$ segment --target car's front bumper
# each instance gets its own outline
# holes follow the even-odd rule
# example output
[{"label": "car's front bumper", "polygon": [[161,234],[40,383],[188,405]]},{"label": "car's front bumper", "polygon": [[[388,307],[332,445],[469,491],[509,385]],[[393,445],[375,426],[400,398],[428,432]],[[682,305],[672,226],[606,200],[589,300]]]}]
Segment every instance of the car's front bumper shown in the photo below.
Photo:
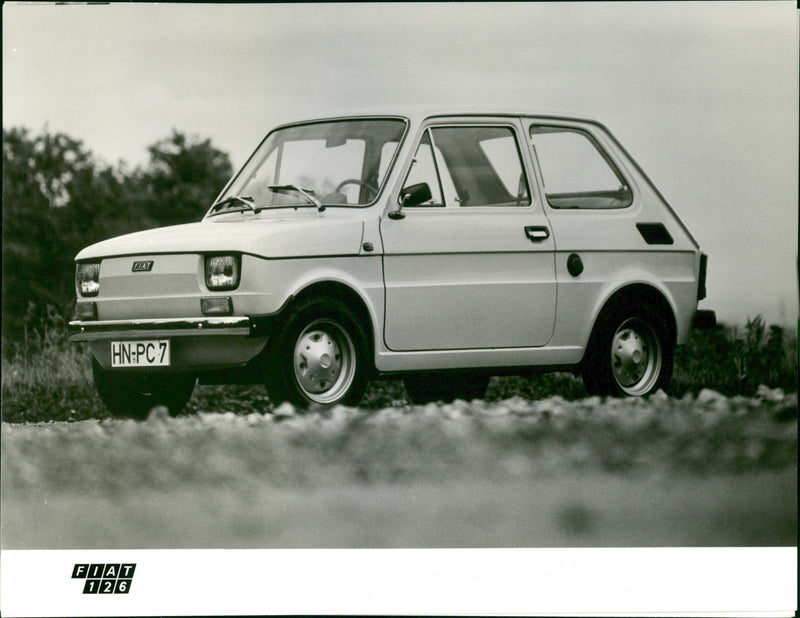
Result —
[{"label": "car's front bumper", "polygon": [[[154,367],[147,370],[164,371],[206,370],[220,368],[232,368],[246,364],[263,350],[270,334],[274,331],[277,315],[260,316],[213,316],[165,319],[89,320],[74,320],[69,323],[70,340],[74,342],[86,342],[97,360],[104,368],[111,368],[111,341],[169,340],[171,344],[171,362],[169,367]],[[142,368],[126,368],[125,370],[142,370]]]},{"label": "car's front bumper", "polygon": [[113,320],[97,321],[70,321],[69,326],[70,340],[75,342],[117,339],[149,339],[178,337],[227,335],[232,336],[253,336],[257,322],[247,316],[223,317],[211,317],[164,319]]}]

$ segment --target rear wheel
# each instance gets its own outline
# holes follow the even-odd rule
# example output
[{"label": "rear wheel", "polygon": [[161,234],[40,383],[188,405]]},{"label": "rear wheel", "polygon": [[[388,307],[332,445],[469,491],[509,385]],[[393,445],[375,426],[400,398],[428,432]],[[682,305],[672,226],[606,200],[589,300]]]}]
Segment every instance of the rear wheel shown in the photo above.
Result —
[{"label": "rear wheel", "polygon": [[174,416],[181,412],[191,397],[197,378],[194,374],[179,374],[132,372],[105,369],[93,358],[92,365],[94,381],[98,395],[113,416],[123,418],[145,419],[153,408],[164,405],[168,410],[169,414]]},{"label": "rear wheel", "polygon": [[655,306],[645,300],[625,305],[620,305],[605,312],[598,321],[587,351],[582,370],[583,379],[588,392],[595,395],[634,396],[644,396],[668,387],[673,368],[673,344],[665,321]]},{"label": "rear wheel", "polygon": [[268,372],[266,381],[270,399],[276,404],[286,401],[300,407],[315,405],[330,406],[339,404],[356,406],[359,402],[366,386],[368,359],[366,334],[358,319],[344,303],[335,298],[311,297],[299,303],[291,312],[282,331],[268,345]]},{"label": "rear wheel", "polygon": [[441,401],[448,403],[458,399],[470,401],[474,399],[484,399],[488,386],[490,376],[442,375],[431,374],[414,376],[404,379],[404,386],[409,399],[415,404],[423,404],[436,401]]}]

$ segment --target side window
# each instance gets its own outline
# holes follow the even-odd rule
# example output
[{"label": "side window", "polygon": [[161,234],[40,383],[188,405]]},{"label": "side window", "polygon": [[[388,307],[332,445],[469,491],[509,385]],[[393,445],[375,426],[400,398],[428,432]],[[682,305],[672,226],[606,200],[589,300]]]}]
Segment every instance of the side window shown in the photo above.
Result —
[{"label": "side window", "polygon": [[529,206],[531,203],[527,180],[517,142],[513,130],[507,127],[468,126],[432,127],[425,134],[418,148],[414,163],[405,182],[405,187],[424,182],[429,185],[433,199],[422,205],[427,206],[467,207],[472,206]]},{"label": "side window", "polygon": [[533,126],[530,131],[534,148],[542,173],[546,199],[552,208],[601,209],[625,208],[632,203],[632,194],[627,182],[598,144],[587,134],[580,130],[558,127]]},{"label": "side window", "polygon": [[517,195],[523,190],[527,199],[527,184],[523,173],[515,138],[512,134],[494,137],[481,141],[479,145],[509,194]]}]

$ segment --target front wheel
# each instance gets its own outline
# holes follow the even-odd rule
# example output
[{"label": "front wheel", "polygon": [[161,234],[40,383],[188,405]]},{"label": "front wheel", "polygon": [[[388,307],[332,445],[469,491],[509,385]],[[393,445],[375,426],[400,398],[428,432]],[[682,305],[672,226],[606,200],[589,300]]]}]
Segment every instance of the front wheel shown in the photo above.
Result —
[{"label": "front wheel", "polygon": [[366,334],[358,319],[344,303],[335,298],[312,297],[298,304],[289,315],[284,329],[270,342],[267,352],[269,360],[266,380],[268,393],[274,405],[286,401],[303,408],[313,405],[331,406],[337,404],[357,406],[362,396],[366,385],[368,359]]},{"label": "front wheel", "polygon": [[145,419],[153,408],[164,406],[168,409],[169,414],[174,416],[181,412],[191,397],[197,379],[197,375],[189,374],[149,373],[106,370],[93,357],[92,362],[93,377],[98,395],[113,416],[123,418]]},{"label": "front wheel", "polygon": [[599,320],[587,350],[582,372],[587,391],[592,395],[643,396],[668,387],[673,368],[673,347],[668,329],[656,308],[649,303],[641,302],[610,311]]}]

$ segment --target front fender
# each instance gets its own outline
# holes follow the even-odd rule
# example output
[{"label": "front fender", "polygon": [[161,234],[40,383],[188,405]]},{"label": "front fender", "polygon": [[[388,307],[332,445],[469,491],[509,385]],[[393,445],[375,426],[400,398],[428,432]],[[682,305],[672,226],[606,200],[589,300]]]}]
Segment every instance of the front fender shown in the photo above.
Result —
[{"label": "front fender", "polygon": [[[270,307],[262,307],[260,313],[272,313],[284,317],[289,307],[288,299],[296,299],[317,288],[322,293],[328,293],[335,286],[342,286],[357,296],[366,308],[375,333],[381,333],[384,310],[384,301],[381,257],[377,255],[327,258],[323,261],[303,259],[269,260],[253,260],[253,268],[258,268],[258,273],[250,273],[269,290]],[[271,322],[280,322],[280,316]],[[253,286],[252,280],[247,286]],[[255,307],[251,313],[256,312]]]}]

